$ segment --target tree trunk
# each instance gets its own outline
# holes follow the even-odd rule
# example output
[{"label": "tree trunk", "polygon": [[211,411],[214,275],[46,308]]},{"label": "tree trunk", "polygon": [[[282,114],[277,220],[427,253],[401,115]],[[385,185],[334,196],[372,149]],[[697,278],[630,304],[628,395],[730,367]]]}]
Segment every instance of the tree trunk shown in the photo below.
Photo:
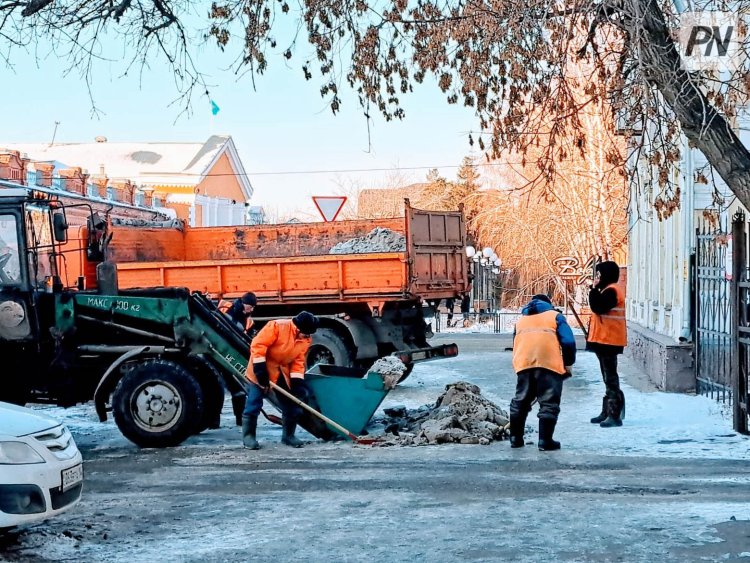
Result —
[{"label": "tree trunk", "polygon": [[640,63],[647,81],[657,87],[681,124],[683,132],[695,147],[702,151],[708,161],[746,208],[750,208],[750,154],[724,117],[720,114],[696,85],[692,83],[686,70],[682,68],[680,56],[669,34],[663,14],[655,0],[633,0],[626,11],[633,10],[626,16],[635,24],[630,36],[640,43]]}]

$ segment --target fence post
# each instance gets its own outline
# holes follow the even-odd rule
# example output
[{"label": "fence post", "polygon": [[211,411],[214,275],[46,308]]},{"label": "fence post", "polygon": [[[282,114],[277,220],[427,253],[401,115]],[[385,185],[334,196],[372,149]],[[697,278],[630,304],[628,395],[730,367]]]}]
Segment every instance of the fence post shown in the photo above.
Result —
[{"label": "fence post", "polygon": [[732,259],[731,302],[731,333],[732,351],[731,356],[733,396],[733,424],[735,431],[744,434],[748,434],[748,375],[743,367],[748,365],[745,356],[747,352],[746,347],[740,344],[740,325],[743,318],[740,308],[742,304],[742,293],[741,284],[745,279],[746,266],[745,231],[745,214],[738,211],[733,217],[732,232],[732,242],[733,248]]}]

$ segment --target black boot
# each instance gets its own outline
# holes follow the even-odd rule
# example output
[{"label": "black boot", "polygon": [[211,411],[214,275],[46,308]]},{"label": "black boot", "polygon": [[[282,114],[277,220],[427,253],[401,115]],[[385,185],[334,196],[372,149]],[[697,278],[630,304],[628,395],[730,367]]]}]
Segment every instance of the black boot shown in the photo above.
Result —
[{"label": "black boot", "polygon": [[303,446],[303,442],[294,436],[295,432],[297,426],[296,421],[286,418],[282,418],[282,437],[281,442],[289,446],[299,448]]},{"label": "black boot", "polygon": [[257,420],[257,416],[246,417],[248,416],[242,416],[242,427],[243,445],[244,447],[252,450],[256,450],[260,448],[260,446],[256,438]]},{"label": "black boot", "polygon": [[611,427],[618,427],[622,426],[622,422],[620,414],[622,405],[617,401],[611,401],[609,404],[609,411],[608,416],[605,420],[600,423],[600,427],[608,428]]},{"label": "black boot", "polygon": [[526,417],[517,416],[511,415],[510,420],[510,442],[511,448],[517,448],[524,447],[524,439],[523,437]]},{"label": "black boot", "polygon": [[604,421],[607,417],[607,405],[608,401],[605,395],[602,400],[602,406],[600,414],[590,419],[590,422],[594,424],[598,424]]},{"label": "black boot", "polygon": [[539,434],[538,449],[541,451],[548,451],[559,450],[561,447],[561,443],[552,439],[557,421],[552,419],[540,418],[539,421]]},{"label": "black boot", "polygon": [[618,391],[620,406],[621,406],[620,411],[620,415],[619,417],[622,421],[625,417],[625,398],[624,393],[620,390]]}]

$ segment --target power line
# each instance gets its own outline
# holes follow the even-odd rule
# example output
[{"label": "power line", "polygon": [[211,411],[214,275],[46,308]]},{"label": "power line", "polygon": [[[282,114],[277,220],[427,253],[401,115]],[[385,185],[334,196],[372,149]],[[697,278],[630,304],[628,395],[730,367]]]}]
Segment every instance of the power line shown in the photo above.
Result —
[{"label": "power line", "polygon": [[[372,172],[395,172],[405,170],[421,170],[442,169],[446,168],[455,169],[461,168],[463,165],[433,165],[429,166],[423,166],[379,168],[316,170],[282,171],[260,172],[253,172],[241,174],[233,173],[211,173],[205,175],[210,177],[223,176],[255,176],[278,175],[324,174],[339,173]],[[523,165],[525,163],[517,162],[505,162],[501,163],[495,163],[475,164],[476,167],[487,166]],[[531,161],[525,164],[532,164]]]}]

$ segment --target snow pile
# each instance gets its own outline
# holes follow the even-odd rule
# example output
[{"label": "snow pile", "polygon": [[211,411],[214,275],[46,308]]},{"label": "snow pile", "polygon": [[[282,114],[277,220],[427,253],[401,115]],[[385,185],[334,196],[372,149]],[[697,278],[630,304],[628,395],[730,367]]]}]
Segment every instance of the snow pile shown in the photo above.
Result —
[{"label": "snow pile", "polygon": [[383,384],[386,389],[394,389],[407,369],[403,362],[398,358],[394,356],[387,356],[377,360],[368,370],[368,372],[374,372],[380,375],[383,380]]},{"label": "snow pile", "polygon": [[386,418],[381,421],[385,424],[386,437],[376,445],[383,446],[399,445],[403,446],[454,443],[486,445],[507,438],[509,423],[508,413],[482,396],[480,388],[467,382],[460,381],[446,386],[445,391],[437,400],[434,406],[426,405],[410,411],[403,406],[385,410]]},{"label": "snow pile", "polygon": [[400,252],[405,251],[406,247],[405,236],[386,228],[381,227],[377,227],[365,236],[360,237],[341,242],[332,247],[329,254],[355,254],[385,252]]}]

